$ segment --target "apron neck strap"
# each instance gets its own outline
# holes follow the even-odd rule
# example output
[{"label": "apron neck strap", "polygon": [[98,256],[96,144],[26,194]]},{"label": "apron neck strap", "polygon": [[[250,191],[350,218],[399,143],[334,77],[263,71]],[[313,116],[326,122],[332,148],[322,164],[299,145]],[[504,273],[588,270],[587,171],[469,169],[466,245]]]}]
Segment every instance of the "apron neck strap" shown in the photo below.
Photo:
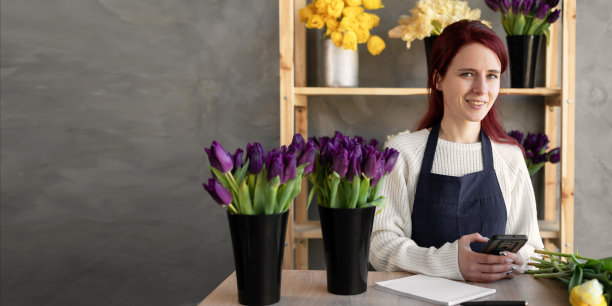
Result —
[{"label": "apron neck strap", "polygon": [[[440,128],[440,122],[437,122],[432,128],[428,137],[427,143],[424,154],[421,167],[421,173],[431,173],[432,168],[436,150],[438,140]],[[491,144],[490,140],[481,127],[480,135],[481,134],[482,151],[483,161],[483,170],[493,169],[493,161]]]}]

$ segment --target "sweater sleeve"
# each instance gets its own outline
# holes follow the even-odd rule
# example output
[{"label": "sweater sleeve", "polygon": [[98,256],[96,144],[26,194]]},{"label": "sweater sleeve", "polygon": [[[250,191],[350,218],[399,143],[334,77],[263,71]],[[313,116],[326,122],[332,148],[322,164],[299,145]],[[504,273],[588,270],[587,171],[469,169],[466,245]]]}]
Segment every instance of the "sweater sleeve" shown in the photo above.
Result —
[{"label": "sweater sleeve", "polygon": [[400,156],[393,170],[385,179],[381,188],[381,193],[387,200],[386,204],[378,213],[374,221],[369,261],[376,270],[389,271],[406,271],[440,277],[463,280],[458,265],[458,252],[457,241],[445,244],[439,248],[432,247],[428,248],[420,247],[411,239],[411,211],[408,199],[415,197],[409,195],[407,180],[409,168],[407,158],[400,152]]},{"label": "sweater sleeve", "polygon": [[531,256],[534,256],[534,250],[544,248],[540,234],[537,217],[535,197],[530,177],[521,153],[516,149],[513,160],[514,167],[517,169],[511,188],[510,196],[507,201],[508,211],[508,215],[506,229],[506,234],[523,234],[528,236],[528,242],[520,249],[519,254],[524,260],[526,264]]}]

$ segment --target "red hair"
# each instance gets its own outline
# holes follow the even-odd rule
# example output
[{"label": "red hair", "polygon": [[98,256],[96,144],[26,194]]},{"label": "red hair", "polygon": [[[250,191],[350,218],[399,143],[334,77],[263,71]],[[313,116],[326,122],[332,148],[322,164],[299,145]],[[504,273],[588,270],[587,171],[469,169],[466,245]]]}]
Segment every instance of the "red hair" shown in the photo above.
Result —
[{"label": "red hair", "polygon": [[[444,108],[442,92],[437,90],[435,86],[437,75],[444,76],[453,58],[463,46],[472,43],[480,43],[493,51],[497,56],[500,61],[502,74],[506,70],[508,62],[508,56],[504,44],[495,32],[479,21],[470,20],[462,20],[452,24],[444,29],[440,36],[436,39],[430,55],[430,65],[427,84],[428,92],[428,109],[426,114],[419,122],[416,130],[432,127],[436,123],[441,121],[444,113]],[[494,104],[481,122],[482,128],[489,138],[494,141],[500,143],[506,143],[516,145],[523,149],[518,142],[513,138],[508,136],[504,130],[499,120]]]}]

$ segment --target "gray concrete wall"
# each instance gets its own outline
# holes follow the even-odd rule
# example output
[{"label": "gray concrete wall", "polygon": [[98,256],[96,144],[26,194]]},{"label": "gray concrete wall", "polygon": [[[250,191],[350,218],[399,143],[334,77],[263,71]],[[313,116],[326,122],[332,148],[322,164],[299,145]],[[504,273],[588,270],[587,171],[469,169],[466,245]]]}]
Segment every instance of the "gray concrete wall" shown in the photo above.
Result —
[{"label": "gray concrete wall", "polygon": [[[230,150],[258,140],[268,149],[279,143],[278,10],[276,1],[100,0],[62,1],[1,0],[1,122],[1,305],[191,305],[197,303],[234,270],[225,211],[215,205],[199,184],[209,176],[203,148],[216,139]],[[609,152],[612,147],[611,93],[612,45],[612,4],[605,0],[578,3],[576,91],[576,186],[575,225],[576,247],[582,254],[597,257],[612,256],[612,238],[607,225],[612,215],[612,169]],[[384,140],[385,136],[412,127],[424,109],[424,99],[416,97],[312,97],[310,131],[312,135],[330,134],[335,130]],[[423,44],[417,41],[408,52],[402,41],[386,39],[388,47],[379,57],[372,57],[361,47],[360,83],[365,86],[424,86]],[[499,106],[506,127],[535,130],[543,128],[541,98],[504,98]],[[377,12],[383,20],[375,32],[381,36],[396,23],[398,12],[407,12],[415,1],[385,1],[386,8]],[[311,255],[313,267],[323,267],[320,243],[314,240]],[[472,6],[483,8],[484,18],[494,21],[500,36],[499,17],[488,11],[480,1],[470,1]],[[316,61],[316,33],[309,33],[311,61]],[[311,63],[309,82],[316,82],[316,65]]]}]

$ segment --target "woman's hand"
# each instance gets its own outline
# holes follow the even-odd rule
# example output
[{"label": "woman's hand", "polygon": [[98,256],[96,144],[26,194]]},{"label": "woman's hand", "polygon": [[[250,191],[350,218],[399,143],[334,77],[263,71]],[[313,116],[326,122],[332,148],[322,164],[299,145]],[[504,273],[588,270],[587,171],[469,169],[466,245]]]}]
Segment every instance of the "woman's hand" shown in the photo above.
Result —
[{"label": "woman's hand", "polygon": [[492,255],[474,252],[470,247],[470,243],[475,242],[486,242],[489,240],[477,233],[462,236],[458,241],[458,262],[460,271],[464,279],[468,281],[479,282],[492,282],[504,278],[511,278],[520,273],[520,269],[523,264],[523,259],[518,254],[510,252],[503,252],[499,255]]}]

